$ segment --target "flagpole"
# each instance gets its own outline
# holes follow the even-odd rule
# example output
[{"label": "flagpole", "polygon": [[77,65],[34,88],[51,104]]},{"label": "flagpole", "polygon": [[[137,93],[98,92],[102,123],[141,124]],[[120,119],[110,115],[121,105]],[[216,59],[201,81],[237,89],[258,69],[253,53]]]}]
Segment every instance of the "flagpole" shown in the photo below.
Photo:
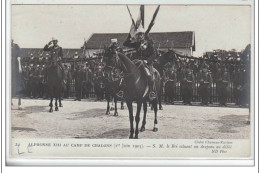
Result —
[{"label": "flagpole", "polygon": [[136,29],[136,27],[135,22],[133,18],[129,8],[128,5],[126,5],[131,19],[132,21],[132,23]]}]

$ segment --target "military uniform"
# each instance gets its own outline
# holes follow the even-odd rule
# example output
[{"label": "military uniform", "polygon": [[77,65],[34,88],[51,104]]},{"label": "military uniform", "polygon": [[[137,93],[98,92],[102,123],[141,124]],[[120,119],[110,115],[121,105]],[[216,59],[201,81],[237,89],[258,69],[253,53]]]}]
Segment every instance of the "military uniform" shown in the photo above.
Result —
[{"label": "military uniform", "polygon": [[166,82],[165,83],[165,100],[166,102],[174,104],[174,98],[176,94],[176,89],[177,77],[175,64],[171,63],[169,63],[165,65],[166,69],[164,74]]},{"label": "military uniform", "polygon": [[[55,62],[57,62],[59,66],[60,66],[62,70],[63,86],[64,87],[65,87],[66,79],[66,77],[64,71],[64,67],[62,63],[63,56],[63,52],[62,47],[58,46],[57,42],[59,42],[55,39],[53,39],[51,43],[50,41],[49,44],[46,44],[43,49],[44,51],[48,51],[50,52],[50,56],[49,65],[48,63],[47,68],[51,65],[50,63],[54,61]],[[52,42],[56,42],[56,44],[51,45]]]},{"label": "military uniform", "polygon": [[75,102],[76,100],[81,101],[82,95],[82,89],[84,77],[84,72],[81,66],[77,67],[74,73],[75,83],[75,84],[76,97]]},{"label": "military uniform", "polygon": [[[157,52],[154,47],[152,40],[150,40],[148,35],[146,34],[143,36],[144,38],[137,40],[139,41],[133,42],[131,40],[131,35],[129,34],[126,40],[123,45],[127,47],[134,48],[136,51],[136,59],[143,60],[144,63],[145,61],[143,68],[142,68],[147,77],[148,78],[150,91],[149,96],[150,100],[152,100],[156,98],[156,93],[153,91],[155,91],[154,84],[152,77],[153,67],[153,62],[156,58],[157,56]],[[137,34],[144,34],[144,32],[142,30],[141,32],[137,32]]]},{"label": "military uniform", "polygon": [[130,37],[131,39],[131,37],[130,33],[127,39],[124,43],[124,46],[128,47],[133,48],[136,50],[136,58],[141,60],[145,60],[149,63],[151,64],[156,57],[156,51],[153,45],[153,43],[146,35],[146,39],[142,41],[138,42],[136,42],[132,43]]},{"label": "military uniform", "polygon": [[210,71],[208,70],[208,66],[204,64],[198,75],[199,89],[199,95],[201,96],[202,100],[201,104],[204,105],[208,105],[210,93],[210,89],[212,84],[212,77]]},{"label": "military uniform", "polygon": [[226,106],[227,100],[227,98],[230,93],[230,77],[228,71],[225,66],[224,64],[223,64],[220,71],[218,72],[217,81],[217,91],[219,99],[220,106]]},{"label": "military uniform", "polygon": [[23,87],[22,86],[22,74],[21,70],[19,73],[19,69],[22,70],[22,69],[21,65],[19,68],[19,61],[21,62],[22,61],[17,58],[21,56],[20,53],[20,47],[16,44],[12,42],[11,49],[11,54],[12,60],[11,58],[12,66],[12,75],[11,73],[12,81],[12,97],[16,96],[15,95],[20,93]]},{"label": "military uniform", "polygon": [[185,104],[189,104],[191,105],[192,96],[193,94],[193,90],[195,83],[195,78],[192,70],[189,65],[185,65],[185,66],[181,72],[182,79],[181,82],[181,92],[183,99],[183,103]]}]

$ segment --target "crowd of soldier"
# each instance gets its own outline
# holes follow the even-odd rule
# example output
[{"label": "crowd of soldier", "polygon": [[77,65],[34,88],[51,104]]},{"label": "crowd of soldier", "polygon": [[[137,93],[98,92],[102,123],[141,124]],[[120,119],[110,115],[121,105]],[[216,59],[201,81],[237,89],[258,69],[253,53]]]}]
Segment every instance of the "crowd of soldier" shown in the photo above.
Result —
[{"label": "crowd of soldier", "polygon": [[[208,57],[206,56],[199,59],[195,58],[184,58],[178,57],[173,61],[166,64],[166,68],[164,76],[165,86],[165,98],[167,102],[174,103],[173,101],[176,100],[178,95],[177,91],[177,87],[179,87],[180,93],[179,93],[182,97],[183,103],[191,105],[191,101],[195,100],[197,101],[201,101],[201,105],[207,105],[216,101],[216,97],[221,107],[227,105],[228,98],[232,98],[232,100],[236,105],[245,107],[249,107],[249,95],[250,87],[249,89],[250,78],[249,57],[246,59],[242,59],[239,54],[233,58],[230,53],[227,57],[219,57],[217,53],[214,52],[212,56]],[[200,96],[201,100],[197,98],[196,100],[193,96]]]},{"label": "crowd of soldier", "polygon": [[[218,101],[221,106],[226,106],[228,100],[226,99],[233,97],[233,100],[237,105],[245,107],[249,105],[249,83],[250,78],[249,59],[242,59],[238,54],[235,58],[229,54],[227,58],[220,57],[214,52],[213,55],[209,57],[204,57],[199,59],[193,58],[178,57],[166,65],[163,77],[164,85],[165,101],[169,103],[174,103],[174,101],[179,100],[177,97],[181,95],[183,103],[191,105],[191,103],[194,99],[194,95],[199,95],[201,99],[201,105],[207,105],[216,101],[215,96],[218,96]],[[64,67],[66,83],[66,87],[63,88],[64,98],[67,98],[74,95],[79,102],[83,98],[88,98],[93,92],[94,87],[99,100],[103,99],[102,94],[102,87],[99,86],[98,79],[99,73],[102,73],[102,65],[99,59],[95,60],[85,61],[76,61],[76,63],[66,63]],[[22,58],[23,78],[23,83],[26,96],[33,98],[48,98],[46,84],[45,71],[48,67],[48,62],[50,57],[47,53],[44,57],[43,55],[35,56],[32,54],[29,56]],[[177,92],[177,88],[179,88],[179,92]]]}]

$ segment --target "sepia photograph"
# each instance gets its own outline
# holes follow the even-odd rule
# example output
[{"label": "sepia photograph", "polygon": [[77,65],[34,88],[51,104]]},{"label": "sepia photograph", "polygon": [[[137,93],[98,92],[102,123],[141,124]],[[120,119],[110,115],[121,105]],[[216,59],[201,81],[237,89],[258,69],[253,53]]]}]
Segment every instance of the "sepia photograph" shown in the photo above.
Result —
[{"label": "sepia photograph", "polygon": [[[10,158],[37,156],[56,157],[99,157],[103,156],[112,157],[137,157],[141,155],[129,154],[131,149],[136,153],[141,152],[143,157],[171,157],[252,158],[252,128],[254,113],[252,100],[254,76],[252,69],[254,58],[251,47],[254,47],[252,28],[253,24],[252,14],[253,6],[249,4],[198,5],[164,4],[96,4],[10,4],[10,57],[6,57],[10,65],[9,71],[11,83],[10,94],[10,115],[6,115],[9,121]],[[153,149],[163,148],[163,151],[147,152]],[[66,141],[71,141],[66,144],[69,149],[64,149]],[[89,153],[79,152],[88,149]],[[73,147],[77,148],[73,155]],[[62,151],[69,152],[66,156]],[[123,154],[125,147],[127,152]]]}]

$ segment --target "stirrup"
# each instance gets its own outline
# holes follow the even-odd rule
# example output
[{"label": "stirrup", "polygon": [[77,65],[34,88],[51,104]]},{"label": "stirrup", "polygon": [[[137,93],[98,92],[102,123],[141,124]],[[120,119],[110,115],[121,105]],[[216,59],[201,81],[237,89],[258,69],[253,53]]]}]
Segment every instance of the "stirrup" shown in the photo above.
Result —
[{"label": "stirrup", "polygon": [[121,90],[116,94],[119,98],[123,98],[123,91]]},{"label": "stirrup", "polygon": [[157,96],[155,92],[153,91],[152,90],[149,94],[149,98],[151,102],[152,101],[157,98]]}]

